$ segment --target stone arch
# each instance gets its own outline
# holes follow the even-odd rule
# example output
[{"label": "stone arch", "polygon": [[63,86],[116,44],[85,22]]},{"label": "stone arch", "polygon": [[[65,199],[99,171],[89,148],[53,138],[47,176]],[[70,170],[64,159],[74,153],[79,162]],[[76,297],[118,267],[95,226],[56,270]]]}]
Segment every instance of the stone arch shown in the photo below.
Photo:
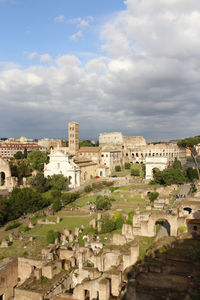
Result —
[{"label": "stone arch", "polygon": [[[166,229],[166,231],[169,237],[171,234],[171,226],[169,222],[167,221],[169,220],[164,219],[160,219],[155,222],[155,226],[158,225]],[[157,232],[157,227],[156,229],[156,234]]]},{"label": "stone arch", "polygon": [[155,157],[146,157],[145,166],[146,164],[146,180],[152,180],[153,178],[153,170],[159,169],[157,170],[163,171],[166,167],[167,169],[168,163],[168,158],[166,157],[157,157],[153,156]]},{"label": "stone arch", "polygon": [[178,224],[177,220],[177,216],[176,216],[165,214],[159,213],[161,214],[154,214],[150,215],[148,223],[148,228],[147,228],[149,237],[150,236],[155,236],[156,232],[156,222],[158,222],[160,220],[165,220],[166,222],[166,226],[169,222],[169,226],[168,224],[170,231],[170,236],[177,236]]},{"label": "stone arch", "polygon": [[5,172],[2,171],[0,174],[0,186],[4,186],[5,184]]}]

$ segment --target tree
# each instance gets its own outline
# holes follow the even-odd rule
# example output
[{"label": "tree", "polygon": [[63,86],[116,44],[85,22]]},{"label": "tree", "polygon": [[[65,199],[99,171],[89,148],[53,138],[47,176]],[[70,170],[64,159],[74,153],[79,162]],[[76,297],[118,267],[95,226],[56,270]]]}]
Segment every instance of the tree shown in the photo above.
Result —
[{"label": "tree", "polygon": [[43,198],[39,193],[29,188],[20,189],[18,188],[14,188],[8,200],[8,214],[9,220],[11,220],[19,217],[25,213],[32,213],[45,207],[50,204],[48,200]]},{"label": "tree", "polygon": [[96,209],[99,210],[109,210],[111,207],[111,201],[108,196],[106,196],[98,195],[95,202],[96,206]]},{"label": "tree", "polygon": [[130,169],[131,168],[131,164],[126,162],[124,165],[125,169]]},{"label": "tree", "polygon": [[30,165],[33,170],[37,170],[42,171],[44,167],[44,163],[47,163],[48,159],[47,153],[39,151],[40,150],[36,150],[31,152],[28,154],[28,161]]},{"label": "tree", "polygon": [[17,151],[14,155],[14,158],[18,160],[19,159],[23,159],[24,157],[23,153],[21,151]]},{"label": "tree", "polygon": [[109,217],[108,215],[104,215],[102,219],[101,233],[105,233],[112,232],[114,229],[115,231],[115,224],[114,220]]},{"label": "tree", "polygon": [[187,178],[188,176],[189,181],[193,181],[194,179],[198,179],[198,175],[197,170],[192,168],[193,167],[188,167],[190,168],[187,168],[186,172]]},{"label": "tree", "polygon": [[155,202],[153,201],[156,200],[158,198],[159,194],[158,192],[148,192],[147,195],[151,203]]},{"label": "tree", "polygon": [[52,210],[55,212],[59,211],[62,207],[62,204],[60,199],[56,199],[53,204],[52,206]]},{"label": "tree", "polygon": [[36,191],[42,193],[46,191],[47,190],[46,183],[47,181],[42,172],[38,172],[35,176],[32,176],[29,180],[29,182]]},{"label": "tree", "polygon": [[131,176],[140,176],[140,170],[137,168],[132,168],[131,171]]},{"label": "tree", "polygon": [[195,148],[196,145],[200,143],[200,136],[194,136],[196,137],[191,137],[185,138],[179,141],[177,144],[179,147],[182,147],[190,149],[192,157],[194,161],[198,176],[198,179],[200,179],[200,175],[198,165],[197,156],[197,152]]},{"label": "tree", "polygon": [[120,172],[121,171],[121,167],[122,166],[119,165],[115,166],[115,170],[116,172]]},{"label": "tree", "polygon": [[163,185],[180,184],[184,183],[186,180],[186,178],[184,174],[183,170],[178,169],[174,169],[173,167],[169,168],[168,168],[162,171],[158,171],[154,173],[154,183],[157,183]]},{"label": "tree", "polygon": [[47,178],[47,186],[52,189],[59,190],[67,190],[68,188],[68,182],[67,177],[65,177],[61,174],[55,174]]},{"label": "tree", "polygon": [[20,180],[24,177],[29,176],[31,173],[30,168],[27,162],[26,161],[22,161],[19,163],[18,164],[16,168],[17,168],[17,175]]},{"label": "tree", "polygon": [[182,166],[180,161],[176,158],[175,159],[173,164],[173,168],[176,169],[181,169],[182,171]]}]

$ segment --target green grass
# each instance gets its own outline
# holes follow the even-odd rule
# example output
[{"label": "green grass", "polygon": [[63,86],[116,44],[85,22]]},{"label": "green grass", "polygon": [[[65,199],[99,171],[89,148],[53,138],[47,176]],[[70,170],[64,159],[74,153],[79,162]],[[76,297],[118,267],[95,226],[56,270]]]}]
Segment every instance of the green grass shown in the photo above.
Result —
[{"label": "green grass", "polygon": [[42,225],[40,226],[38,225],[34,228],[30,230],[26,233],[26,236],[33,236],[46,237],[47,232],[50,230],[58,231],[62,231],[64,228],[68,228],[70,230],[74,231],[75,227],[79,227],[83,224],[84,225],[88,225],[90,220],[96,216],[94,213],[92,216],[86,218],[86,217],[84,218],[80,216],[81,217],[73,217],[63,218],[59,224],[52,225],[54,224]]},{"label": "green grass", "polygon": [[61,217],[76,216],[83,216],[88,214],[90,212],[78,211],[72,211],[62,210],[58,212],[57,215]]},{"label": "green grass", "polygon": [[85,207],[83,206],[87,205],[87,203],[88,201],[93,202],[96,200],[97,194],[96,196],[92,196],[88,197],[88,196],[80,198],[75,201],[75,204],[80,207]]},{"label": "green grass", "polygon": [[0,256],[7,257],[14,257],[23,256],[26,254],[29,256],[36,258],[36,257],[40,256],[41,252],[42,249],[47,247],[47,245],[46,238],[39,238],[39,237],[35,239],[34,238],[33,242],[24,241],[20,241],[18,240],[14,241],[12,245],[7,248],[3,249],[4,248],[0,249]]},{"label": "green grass", "polygon": [[[131,204],[135,206],[137,206],[138,202],[141,205],[146,205],[146,202],[144,198],[141,198],[141,194],[140,196],[139,194],[133,197],[132,198],[131,194],[125,193],[114,193],[113,196],[113,198],[116,200],[112,203],[114,204],[118,204],[116,205],[123,204],[127,204],[125,203]],[[119,197],[122,195],[125,197],[123,198]],[[126,199],[127,201],[123,200]]]}]

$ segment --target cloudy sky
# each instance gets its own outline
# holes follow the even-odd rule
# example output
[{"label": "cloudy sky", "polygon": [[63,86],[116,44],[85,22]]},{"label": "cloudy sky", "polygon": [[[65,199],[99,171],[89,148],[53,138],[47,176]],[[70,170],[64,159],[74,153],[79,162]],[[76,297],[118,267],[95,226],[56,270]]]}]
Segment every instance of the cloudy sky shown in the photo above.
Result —
[{"label": "cloudy sky", "polygon": [[80,122],[80,135],[82,139],[97,138],[100,132],[121,131],[126,135],[142,135],[148,139],[166,139],[196,135],[200,135],[200,1],[196,0],[74,0],[0,0],[0,137],[17,137],[24,135],[33,138],[42,137],[67,138],[67,122],[72,121]]}]

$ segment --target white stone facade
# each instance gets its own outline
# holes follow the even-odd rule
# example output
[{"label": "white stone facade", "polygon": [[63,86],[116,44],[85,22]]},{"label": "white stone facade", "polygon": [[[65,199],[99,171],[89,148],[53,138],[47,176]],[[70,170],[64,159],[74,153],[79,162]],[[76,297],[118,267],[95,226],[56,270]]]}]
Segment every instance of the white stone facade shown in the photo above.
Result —
[{"label": "white stone facade", "polygon": [[44,169],[44,176],[46,177],[51,176],[55,174],[61,174],[66,177],[68,178],[69,186],[70,188],[80,186],[80,169],[73,161],[73,159],[68,156],[67,156],[60,151],[58,150],[54,150],[56,151],[51,151],[51,153],[49,156],[50,160],[48,164],[45,164]]},{"label": "white stone facade", "polygon": [[153,178],[153,169],[160,169],[158,170],[162,171],[168,167],[169,162],[167,157],[146,157],[146,162],[145,160],[146,168],[146,175],[145,179],[148,180],[152,180]]}]

